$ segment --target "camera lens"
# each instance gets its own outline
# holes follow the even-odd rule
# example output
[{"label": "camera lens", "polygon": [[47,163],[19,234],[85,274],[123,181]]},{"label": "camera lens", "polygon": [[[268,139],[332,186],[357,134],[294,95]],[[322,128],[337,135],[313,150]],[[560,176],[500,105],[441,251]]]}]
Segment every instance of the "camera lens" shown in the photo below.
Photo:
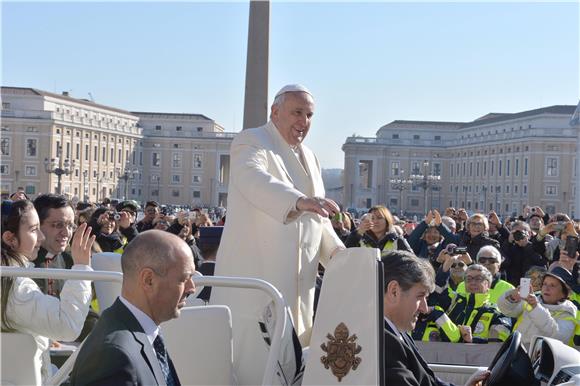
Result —
[{"label": "camera lens", "polygon": [[516,230],[515,232],[514,230],[513,237],[515,241],[518,241],[523,240],[526,236],[524,232],[520,230]]}]

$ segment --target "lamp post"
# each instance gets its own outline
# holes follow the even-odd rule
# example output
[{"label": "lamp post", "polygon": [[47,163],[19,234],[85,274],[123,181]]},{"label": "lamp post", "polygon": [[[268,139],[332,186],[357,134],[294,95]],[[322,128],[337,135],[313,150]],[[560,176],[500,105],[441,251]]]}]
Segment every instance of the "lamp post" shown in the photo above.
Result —
[{"label": "lamp post", "polygon": [[104,176],[98,176],[96,180],[97,184],[96,199],[97,204],[99,200],[99,196],[101,187],[100,188],[101,183],[105,182],[105,183],[107,182],[107,178],[103,175]]},{"label": "lamp post", "polygon": [[128,188],[129,180],[133,180],[139,173],[140,172],[136,169],[126,169],[122,174],[120,170],[121,169],[116,169],[118,179],[119,179],[123,180],[125,184],[124,195],[124,200],[128,199]]},{"label": "lamp post", "polygon": [[59,158],[53,158],[51,159],[45,158],[44,163],[46,173],[55,174],[57,177],[57,194],[62,194],[62,175],[70,175],[75,166],[75,160],[69,161],[69,159],[65,159],[62,165]]},{"label": "lamp post", "polygon": [[402,218],[403,214],[403,204],[402,206],[403,198],[403,191],[408,189],[411,185],[412,181],[409,179],[404,178],[404,170],[400,170],[399,177],[390,180],[391,185],[392,189],[398,190],[400,193],[399,207],[400,211],[400,215]]},{"label": "lamp post", "polygon": [[86,181],[88,176],[88,170],[84,170],[83,173],[83,188],[84,198],[84,202],[88,202],[88,189]]},{"label": "lamp post", "polygon": [[[155,199],[156,201],[160,201],[160,190],[159,192],[160,186],[160,176],[156,175],[152,175],[151,177],[152,181],[156,182],[157,184],[157,196]],[[153,189],[150,189],[150,197],[152,196],[151,191]]]},{"label": "lamp post", "polygon": [[415,185],[422,188],[424,192],[424,209],[426,213],[428,210],[428,196],[427,194],[429,189],[433,189],[437,185],[441,178],[440,176],[432,174],[429,170],[429,163],[426,159],[423,162],[423,175],[411,175],[411,179]]},{"label": "lamp post", "polygon": [[483,200],[483,209],[482,207],[484,214],[487,210],[487,198],[486,193],[488,188],[486,186],[482,186]]}]

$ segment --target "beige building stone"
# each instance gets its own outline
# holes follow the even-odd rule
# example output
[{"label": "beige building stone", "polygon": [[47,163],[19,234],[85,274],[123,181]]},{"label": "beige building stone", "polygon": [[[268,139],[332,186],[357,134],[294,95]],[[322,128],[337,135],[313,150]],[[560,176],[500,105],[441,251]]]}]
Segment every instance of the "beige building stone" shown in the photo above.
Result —
[{"label": "beige building stone", "polygon": [[74,164],[69,174],[61,176],[62,193],[79,199],[100,200],[106,197],[135,199],[139,201],[154,199],[166,204],[215,206],[226,204],[229,167],[229,146],[235,133],[225,133],[223,128],[212,120],[200,114],[184,114],[131,112],[81,99],[73,98],[66,93],[57,94],[30,88],[2,87],[2,117],[0,137],[0,188],[4,198],[21,186],[33,200],[38,194],[58,191],[58,175],[45,171],[45,162],[64,168],[66,160]]},{"label": "beige building stone", "polygon": [[[489,114],[470,122],[394,121],[380,128],[374,138],[348,137],[343,147],[345,154],[344,205],[348,207],[368,207],[377,203],[386,204],[393,212],[422,215],[429,208],[443,209],[449,206],[462,207],[474,212],[494,210],[503,215],[521,212],[526,205],[538,205],[552,213],[561,211],[579,216],[574,205],[578,176],[576,169],[577,140],[578,132],[569,122],[576,106],[551,106],[533,110],[509,114]],[[401,192],[391,181],[414,174],[423,174],[423,161],[429,161],[429,174],[440,176],[441,180],[431,189],[427,190],[427,209],[424,202],[424,190],[414,184]]]}]

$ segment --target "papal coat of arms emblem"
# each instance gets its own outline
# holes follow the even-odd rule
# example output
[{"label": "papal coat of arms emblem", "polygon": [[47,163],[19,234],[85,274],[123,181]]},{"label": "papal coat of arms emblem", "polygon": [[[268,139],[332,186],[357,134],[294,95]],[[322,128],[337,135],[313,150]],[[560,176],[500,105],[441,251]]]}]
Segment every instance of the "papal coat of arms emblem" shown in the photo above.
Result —
[{"label": "papal coat of arms emblem", "polygon": [[328,341],[322,344],[321,349],[328,354],[321,357],[321,361],[326,369],[331,369],[333,375],[336,376],[339,382],[348,374],[350,370],[356,370],[362,359],[355,355],[361,353],[362,347],[356,343],[357,338],[356,333],[349,337],[349,331],[347,326],[342,322],[335,328],[334,335],[327,334]]}]

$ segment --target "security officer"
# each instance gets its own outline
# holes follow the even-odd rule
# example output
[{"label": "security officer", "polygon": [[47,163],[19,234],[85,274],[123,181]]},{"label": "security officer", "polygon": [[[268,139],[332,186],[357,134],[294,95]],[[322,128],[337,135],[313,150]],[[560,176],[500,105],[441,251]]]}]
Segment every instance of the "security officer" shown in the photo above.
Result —
[{"label": "security officer", "polygon": [[[492,275],[486,268],[479,264],[475,264],[468,267],[465,275],[466,293],[452,293],[450,297],[442,293],[440,307],[447,310],[448,320],[441,320],[445,325],[438,325],[441,334],[445,334],[449,342],[485,343],[490,342],[505,341],[511,333],[512,323],[511,319],[501,314],[495,305],[490,302],[490,286],[492,282]],[[469,335],[465,332],[470,329]]]}]

